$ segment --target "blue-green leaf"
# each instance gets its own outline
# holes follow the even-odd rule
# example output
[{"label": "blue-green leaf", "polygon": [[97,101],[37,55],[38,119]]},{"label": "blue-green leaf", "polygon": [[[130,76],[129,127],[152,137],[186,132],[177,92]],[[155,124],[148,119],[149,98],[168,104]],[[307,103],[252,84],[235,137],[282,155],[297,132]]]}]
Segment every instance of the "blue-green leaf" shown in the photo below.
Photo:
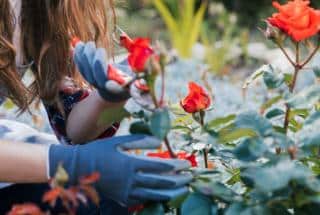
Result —
[{"label": "blue-green leaf", "polygon": [[254,161],[258,159],[263,156],[263,155],[268,149],[268,148],[263,142],[260,138],[252,138],[250,139],[246,139],[238,146],[236,148],[233,152],[237,159],[244,161]]},{"label": "blue-green leaf", "polygon": [[272,66],[270,64],[270,69],[266,70],[263,75],[264,82],[269,89],[274,89],[280,87],[284,82],[284,76],[280,73],[275,72]]},{"label": "blue-green leaf", "polygon": [[282,160],[273,165],[258,167],[253,167],[246,170],[241,173],[241,176],[250,180],[252,180],[255,188],[262,192],[267,193],[276,191],[284,188],[288,186],[289,182],[293,180],[300,181],[304,181],[308,178],[312,178],[312,173],[306,166],[298,165],[293,162],[289,160]]},{"label": "blue-green leaf", "polygon": [[310,108],[314,106],[320,99],[320,85],[314,85],[302,91],[296,95],[292,97],[287,101],[288,105],[292,108]]},{"label": "blue-green leaf", "polygon": [[206,196],[196,193],[194,193],[190,195],[183,204],[181,210],[181,214],[184,215],[210,215],[211,213],[211,209],[212,203],[210,199],[209,200]]},{"label": "blue-green leaf", "polygon": [[164,139],[169,132],[171,128],[171,123],[168,109],[159,109],[161,110],[156,110],[151,117],[150,122],[150,129],[152,134],[160,139]]},{"label": "blue-green leaf", "polygon": [[235,124],[237,128],[249,128],[255,131],[262,136],[267,136],[271,134],[272,130],[272,125],[268,120],[257,113],[252,111],[248,111],[248,112],[243,113],[238,116],[235,121]]},{"label": "blue-green leaf", "polygon": [[136,215],[165,215],[165,212],[163,206],[160,204],[154,204],[145,208],[140,212]]},{"label": "blue-green leaf", "polygon": [[270,119],[280,116],[284,115],[285,113],[282,109],[276,108],[271,110],[266,114],[266,118]]},{"label": "blue-green leaf", "polygon": [[320,121],[320,111],[317,111],[315,112],[308,117],[305,122],[304,125],[311,125],[319,121]]}]

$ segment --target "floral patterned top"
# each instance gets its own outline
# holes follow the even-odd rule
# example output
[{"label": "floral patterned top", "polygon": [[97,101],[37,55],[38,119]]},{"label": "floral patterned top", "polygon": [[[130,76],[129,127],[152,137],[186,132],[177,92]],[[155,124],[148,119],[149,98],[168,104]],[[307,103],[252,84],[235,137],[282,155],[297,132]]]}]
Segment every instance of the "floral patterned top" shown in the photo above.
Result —
[{"label": "floral patterned top", "polygon": [[[63,115],[56,105],[49,105],[45,104],[45,106],[48,116],[50,124],[59,141],[64,144],[73,144],[70,138],[68,138],[66,131],[66,123],[67,119],[73,108],[76,104],[84,99],[89,95],[91,90],[87,89],[82,89],[78,88],[70,90],[70,86],[60,91],[59,95],[60,99],[64,111]],[[119,123],[115,123],[99,136],[98,135],[97,139],[110,137],[114,136],[118,129],[120,125]]]}]

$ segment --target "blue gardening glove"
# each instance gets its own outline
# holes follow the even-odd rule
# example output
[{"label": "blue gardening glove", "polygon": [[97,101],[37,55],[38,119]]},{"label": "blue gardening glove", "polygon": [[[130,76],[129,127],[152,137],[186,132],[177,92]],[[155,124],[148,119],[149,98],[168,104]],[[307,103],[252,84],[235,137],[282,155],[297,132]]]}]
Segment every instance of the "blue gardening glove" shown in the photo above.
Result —
[{"label": "blue gardening glove", "polygon": [[74,60],[80,72],[87,82],[94,86],[98,91],[102,98],[110,102],[120,102],[125,101],[130,98],[130,92],[128,84],[133,80],[134,74],[131,70],[129,66],[124,64],[107,64],[107,55],[105,49],[101,48],[96,48],[95,42],[90,42],[86,43],[80,42],[76,46],[74,52]]},{"label": "blue gardening glove", "polygon": [[84,145],[71,146],[51,145],[49,152],[49,157],[50,177],[54,176],[60,163],[61,163],[69,175],[70,184],[76,184],[81,176],[89,175],[95,172],[99,172],[101,176],[100,180],[95,185],[98,192],[103,196],[111,199],[125,206],[129,206],[143,203],[147,201],[167,201],[185,194],[188,192],[187,184],[192,180],[191,174],[180,172],[190,167],[189,162],[184,160],[168,160],[156,159],[128,154],[124,151],[134,149],[157,149],[160,145],[160,141],[154,138],[142,135],[117,137],[105,140],[100,140]]}]

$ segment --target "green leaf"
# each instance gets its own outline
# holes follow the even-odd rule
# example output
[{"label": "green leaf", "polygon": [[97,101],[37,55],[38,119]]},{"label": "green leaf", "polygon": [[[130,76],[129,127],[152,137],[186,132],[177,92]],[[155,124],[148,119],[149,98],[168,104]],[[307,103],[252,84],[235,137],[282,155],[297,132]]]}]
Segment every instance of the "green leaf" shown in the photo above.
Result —
[{"label": "green leaf", "polygon": [[163,206],[160,204],[154,204],[145,208],[140,212],[138,212],[138,215],[165,215],[165,212]]},{"label": "green leaf", "polygon": [[289,182],[295,180],[298,182],[303,182],[307,179],[313,177],[312,173],[307,167],[300,165],[296,164],[289,160],[281,160],[273,165],[267,165],[260,167],[255,167],[249,168],[241,173],[241,177],[247,179],[251,179],[253,182],[256,189],[264,193],[268,193],[276,191],[284,188],[288,186]]},{"label": "green leaf", "polygon": [[289,127],[291,131],[296,132],[297,132],[302,129],[303,125],[293,118],[292,117],[289,121]]},{"label": "green leaf", "polygon": [[181,214],[184,215],[210,215],[211,213],[211,208],[212,202],[206,196],[196,193],[194,193],[190,195],[183,204],[181,210]]},{"label": "green leaf", "polygon": [[202,182],[198,182],[193,184],[192,184],[195,190],[201,194],[212,197],[212,198],[216,198],[225,202],[241,201],[241,197],[231,189],[222,183],[220,182],[214,182],[208,183]]},{"label": "green leaf", "polygon": [[216,205],[212,205],[211,208],[211,215],[218,215],[218,206]]},{"label": "green leaf", "polygon": [[320,78],[320,67],[318,66],[317,66],[313,68],[313,71],[316,77],[319,78]]},{"label": "green leaf", "polygon": [[262,136],[267,136],[271,134],[273,129],[272,130],[272,125],[268,120],[257,113],[252,111],[247,111],[249,112],[245,112],[239,115],[238,116],[235,121],[235,126],[238,128],[247,128],[252,130]]},{"label": "green leaf", "polygon": [[175,208],[181,208],[182,205],[188,197],[188,194],[185,195],[181,196],[178,197],[178,198],[171,200],[168,204],[170,207]]},{"label": "green leaf", "polygon": [[317,112],[312,113],[305,121],[304,125],[311,125],[319,121],[320,119],[320,111],[315,111]]},{"label": "green leaf", "polygon": [[263,104],[260,109],[262,113],[263,113],[272,106],[280,101],[281,101],[282,97],[281,95],[279,96],[275,96],[277,97],[272,98]]},{"label": "green leaf", "polygon": [[290,85],[292,83],[293,79],[293,74],[287,73],[285,73],[284,76],[284,80],[287,85]]},{"label": "green leaf", "polygon": [[268,150],[268,148],[260,138],[253,138],[249,139],[246,139],[238,146],[236,148],[233,152],[237,159],[248,162],[250,161],[254,161],[262,157],[264,153]]},{"label": "green leaf", "polygon": [[168,109],[159,109],[161,110],[156,110],[151,117],[150,122],[150,130],[152,134],[162,140],[163,139],[166,137],[169,132],[171,128],[171,123]]},{"label": "green leaf", "polygon": [[106,110],[102,112],[101,116],[98,122],[99,125],[110,124],[114,123],[115,122],[119,122],[123,120],[123,118],[128,117],[131,115],[125,110],[126,109],[122,107],[117,109],[110,108],[112,109],[106,109]]},{"label": "green leaf", "polygon": [[273,129],[277,132],[284,134],[286,133],[286,131],[284,127],[278,126],[273,126]]},{"label": "green leaf", "polygon": [[245,80],[245,82],[242,87],[244,91],[245,92],[246,92],[249,86],[256,80],[264,74],[264,72],[270,69],[270,65],[264,65],[261,67],[252,74]]},{"label": "green leaf", "polygon": [[240,139],[243,138],[251,137],[256,137],[257,135],[257,134],[253,129],[247,128],[238,128],[240,129],[235,129],[227,133],[225,133],[219,136],[219,142],[225,144],[225,143],[229,143]]},{"label": "green leaf", "polygon": [[149,126],[146,122],[142,121],[140,121],[132,123],[129,130],[131,134],[145,134],[150,135],[152,134],[150,130]]},{"label": "green leaf", "polygon": [[[242,212],[246,210],[247,206],[242,203],[233,203],[226,211],[225,215],[239,215],[243,214]],[[251,214],[246,214],[249,215]]]},{"label": "green leaf", "polygon": [[302,91],[288,100],[287,102],[290,108],[310,108],[314,106],[320,99],[320,86],[318,85],[314,85]]},{"label": "green leaf", "polygon": [[262,205],[248,206],[243,203],[233,203],[227,210],[225,214],[226,215],[267,215],[271,214],[269,210],[266,206],[267,205]]},{"label": "green leaf", "polygon": [[237,116],[233,114],[231,115],[219,118],[217,118],[209,122],[205,125],[206,130],[217,129],[223,127],[232,122],[233,122],[236,117]]},{"label": "green leaf", "polygon": [[282,74],[280,73],[276,73],[271,65],[270,64],[270,68],[264,72],[263,76],[264,82],[269,89],[274,89],[280,87],[284,82],[284,78]]},{"label": "green leaf", "polygon": [[276,108],[271,110],[266,114],[266,118],[271,119],[285,114],[285,113],[282,109]]},{"label": "green leaf", "polygon": [[300,143],[299,146],[305,150],[309,149],[309,150],[316,146],[320,146],[320,133],[317,131],[315,131],[312,133],[309,132],[304,134],[304,135],[299,142]]},{"label": "green leaf", "polygon": [[309,110],[307,109],[294,109],[290,111],[289,117],[290,119],[296,117],[294,116],[298,116],[304,119],[308,117],[309,115]]}]

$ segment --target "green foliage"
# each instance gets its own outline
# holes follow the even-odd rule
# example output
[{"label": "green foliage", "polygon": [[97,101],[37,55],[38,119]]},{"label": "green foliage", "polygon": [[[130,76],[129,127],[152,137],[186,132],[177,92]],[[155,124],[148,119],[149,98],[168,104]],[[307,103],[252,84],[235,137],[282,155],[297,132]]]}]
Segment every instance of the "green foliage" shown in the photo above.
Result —
[{"label": "green foliage", "polygon": [[142,211],[137,213],[137,215],[164,215],[165,213],[165,211],[162,205],[160,204],[154,204],[150,206],[147,206],[149,207],[143,209]]},{"label": "green foliage", "polygon": [[207,7],[207,3],[202,3],[199,9],[195,12],[196,0],[170,1],[169,0],[171,8],[177,9],[172,12],[169,7],[164,0],[153,0],[154,5],[160,14],[170,34],[171,40],[173,47],[177,50],[181,57],[186,58],[190,57],[193,46],[198,40],[205,13]]},{"label": "green foliage", "polygon": [[[210,8],[218,8],[210,13],[210,15],[204,24],[202,28],[201,35],[201,41],[205,48],[205,61],[209,67],[211,72],[215,73],[213,74],[223,75],[227,73],[231,70],[230,65],[240,63],[237,61],[247,60],[247,49],[249,37],[249,34],[247,30],[243,30],[238,28],[237,23],[237,18],[235,14],[230,13],[220,4],[210,3]],[[235,57],[233,51],[239,48],[241,53]]]},{"label": "green foliage", "polygon": [[[184,215],[210,215],[211,213],[212,203],[210,199],[202,195],[200,195],[196,193],[192,194],[191,194],[185,201],[182,206],[181,210],[181,214]],[[198,206],[201,205],[201,207]]]},{"label": "green foliage", "polygon": [[158,110],[154,112],[150,119],[150,130],[152,134],[160,139],[164,139],[167,135],[169,132],[171,128],[171,123],[169,113],[170,112],[166,109],[162,109],[164,110]]}]

